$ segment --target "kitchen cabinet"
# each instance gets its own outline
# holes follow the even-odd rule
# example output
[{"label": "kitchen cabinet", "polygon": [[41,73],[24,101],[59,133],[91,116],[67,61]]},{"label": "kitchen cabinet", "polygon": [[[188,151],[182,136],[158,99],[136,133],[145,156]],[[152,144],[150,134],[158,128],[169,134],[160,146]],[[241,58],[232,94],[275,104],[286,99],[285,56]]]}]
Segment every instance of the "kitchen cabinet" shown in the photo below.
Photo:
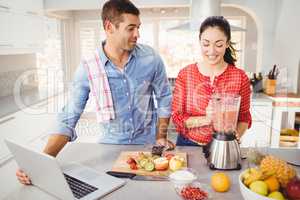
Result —
[{"label": "kitchen cabinet", "polygon": [[18,0],[14,0],[14,2],[12,6],[13,8],[14,9],[18,11],[25,11],[25,13],[32,13],[37,14],[42,12],[43,10],[43,1],[41,0],[21,0],[23,1]]},{"label": "kitchen cabinet", "polygon": [[16,12],[33,13],[42,13],[43,11],[43,0],[5,0],[0,0],[0,7],[10,8],[8,9],[13,10]]},{"label": "kitchen cabinet", "polygon": [[270,144],[271,137],[272,115],[272,101],[266,99],[264,100],[256,100],[252,101],[250,110],[252,117],[252,125],[250,129],[248,129],[241,139],[241,146],[244,147],[255,147],[253,146],[262,147]]},{"label": "kitchen cabinet", "polygon": [[7,1],[0,0],[0,25],[1,29],[0,36],[0,55],[16,54],[23,53],[33,53],[41,51],[43,46],[45,30],[44,21],[44,17],[42,14],[43,5],[43,1],[39,0],[25,0],[19,1],[15,0]]},{"label": "kitchen cabinet", "polygon": [[11,20],[13,15],[12,14],[8,8],[6,8],[0,7],[0,25],[1,29],[0,34],[0,47],[1,49],[5,49],[13,47],[13,41],[11,35],[13,32],[13,26],[11,22],[10,24],[10,20]]},{"label": "kitchen cabinet", "polygon": [[[43,44],[45,28],[44,22],[44,18],[43,16],[28,14],[18,14],[14,15],[14,20],[19,22],[19,26],[15,27],[16,31],[15,40],[17,42],[17,46],[21,48],[33,49],[42,48]],[[23,33],[21,34],[18,33]]]},{"label": "kitchen cabinet", "polygon": [[13,3],[13,1],[11,0],[0,0],[0,8],[5,9],[10,9],[12,7]]}]

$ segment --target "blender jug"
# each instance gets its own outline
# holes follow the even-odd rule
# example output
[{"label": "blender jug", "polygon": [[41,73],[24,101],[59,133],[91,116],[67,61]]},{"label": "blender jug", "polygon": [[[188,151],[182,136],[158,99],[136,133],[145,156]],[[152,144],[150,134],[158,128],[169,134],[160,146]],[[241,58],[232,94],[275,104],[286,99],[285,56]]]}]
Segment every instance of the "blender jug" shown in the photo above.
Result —
[{"label": "blender jug", "polygon": [[210,169],[241,169],[241,164],[240,150],[239,145],[236,139],[235,133],[237,124],[240,105],[240,101],[241,97],[235,94],[221,93],[217,93],[212,95],[212,115],[213,137],[212,142],[210,143],[208,156],[207,156]]},{"label": "blender jug", "polygon": [[237,124],[238,115],[240,106],[240,96],[235,94],[217,93],[213,95],[212,96],[212,108],[213,112],[212,115],[212,119],[213,129],[215,134],[234,134]]}]

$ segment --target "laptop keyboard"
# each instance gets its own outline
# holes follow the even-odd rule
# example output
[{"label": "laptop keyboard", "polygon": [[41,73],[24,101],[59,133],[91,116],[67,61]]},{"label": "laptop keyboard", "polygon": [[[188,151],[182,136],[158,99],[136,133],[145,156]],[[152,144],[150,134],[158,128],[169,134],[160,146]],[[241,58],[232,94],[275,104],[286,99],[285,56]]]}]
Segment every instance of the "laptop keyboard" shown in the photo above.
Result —
[{"label": "laptop keyboard", "polygon": [[77,199],[79,199],[99,189],[82,181],[70,176],[66,174],[64,174],[65,177],[69,186],[70,187],[73,194]]}]

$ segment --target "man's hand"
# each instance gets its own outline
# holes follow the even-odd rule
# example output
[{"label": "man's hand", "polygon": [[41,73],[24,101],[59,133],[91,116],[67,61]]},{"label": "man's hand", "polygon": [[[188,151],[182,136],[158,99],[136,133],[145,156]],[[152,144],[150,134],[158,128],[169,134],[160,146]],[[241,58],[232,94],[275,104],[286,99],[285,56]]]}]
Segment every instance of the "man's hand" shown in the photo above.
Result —
[{"label": "man's hand", "polygon": [[167,139],[168,132],[169,118],[160,118],[159,117],[157,126],[156,143],[158,145],[165,146],[166,148],[170,150],[175,148],[175,146],[172,142]]},{"label": "man's hand", "polygon": [[159,138],[161,139],[157,139],[156,142],[157,145],[165,146],[167,149],[168,150],[173,150],[175,148],[175,144],[171,141],[165,138]]},{"label": "man's hand", "polygon": [[[56,157],[56,156],[59,152],[69,140],[69,137],[63,135],[59,135],[51,135],[48,139],[48,141],[45,148],[43,152],[54,157]],[[16,175],[20,183],[21,183],[25,185],[31,185],[31,181],[27,174],[20,169],[19,168],[16,172]]]},{"label": "man's hand", "polygon": [[28,177],[26,173],[25,173],[20,169],[19,169],[16,171],[16,175],[20,183],[24,184],[25,185],[31,185],[31,181],[29,177]]}]

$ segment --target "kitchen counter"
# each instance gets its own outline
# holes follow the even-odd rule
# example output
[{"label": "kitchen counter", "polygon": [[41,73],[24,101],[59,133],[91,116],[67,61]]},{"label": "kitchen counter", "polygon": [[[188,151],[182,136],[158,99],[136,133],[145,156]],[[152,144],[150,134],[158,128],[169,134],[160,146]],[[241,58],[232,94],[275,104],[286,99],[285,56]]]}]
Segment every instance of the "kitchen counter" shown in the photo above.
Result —
[{"label": "kitchen counter", "polygon": [[272,106],[272,99],[269,99],[271,98],[267,95],[263,93],[252,93],[251,96],[251,105],[259,105],[257,106],[261,105]]},{"label": "kitchen counter", "polygon": [[[100,144],[78,143],[69,143],[57,157],[59,162],[76,162],[90,167],[100,172],[111,170],[113,163],[117,158],[121,151],[140,151],[145,150],[145,146],[141,145],[108,145]],[[103,198],[104,199],[112,199],[116,200],[131,199],[171,199],[173,200],[180,199],[170,182],[160,182],[142,181],[144,182],[128,180],[124,186]],[[41,199],[46,200],[51,200],[56,198],[32,186],[23,186],[17,182],[15,175],[15,171],[18,167],[13,159],[0,168],[0,179],[1,181],[5,180],[5,184],[1,184],[1,188],[0,199],[11,200]],[[177,147],[176,150],[188,153],[188,166],[196,170],[202,183],[209,184],[211,175],[216,171],[211,171],[206,165],[206,161],[202,154],[202,150],[198,147]],[[239,200],[243,199],[239,189],[238,178],[239,175],[242,170],[238,171],[225,171],[230,176],[232,184],[230,191],[223,193],[214,193],[214,199],[218,200],[229,199]],[[243,170],[247,165],[243,162]]]}]

